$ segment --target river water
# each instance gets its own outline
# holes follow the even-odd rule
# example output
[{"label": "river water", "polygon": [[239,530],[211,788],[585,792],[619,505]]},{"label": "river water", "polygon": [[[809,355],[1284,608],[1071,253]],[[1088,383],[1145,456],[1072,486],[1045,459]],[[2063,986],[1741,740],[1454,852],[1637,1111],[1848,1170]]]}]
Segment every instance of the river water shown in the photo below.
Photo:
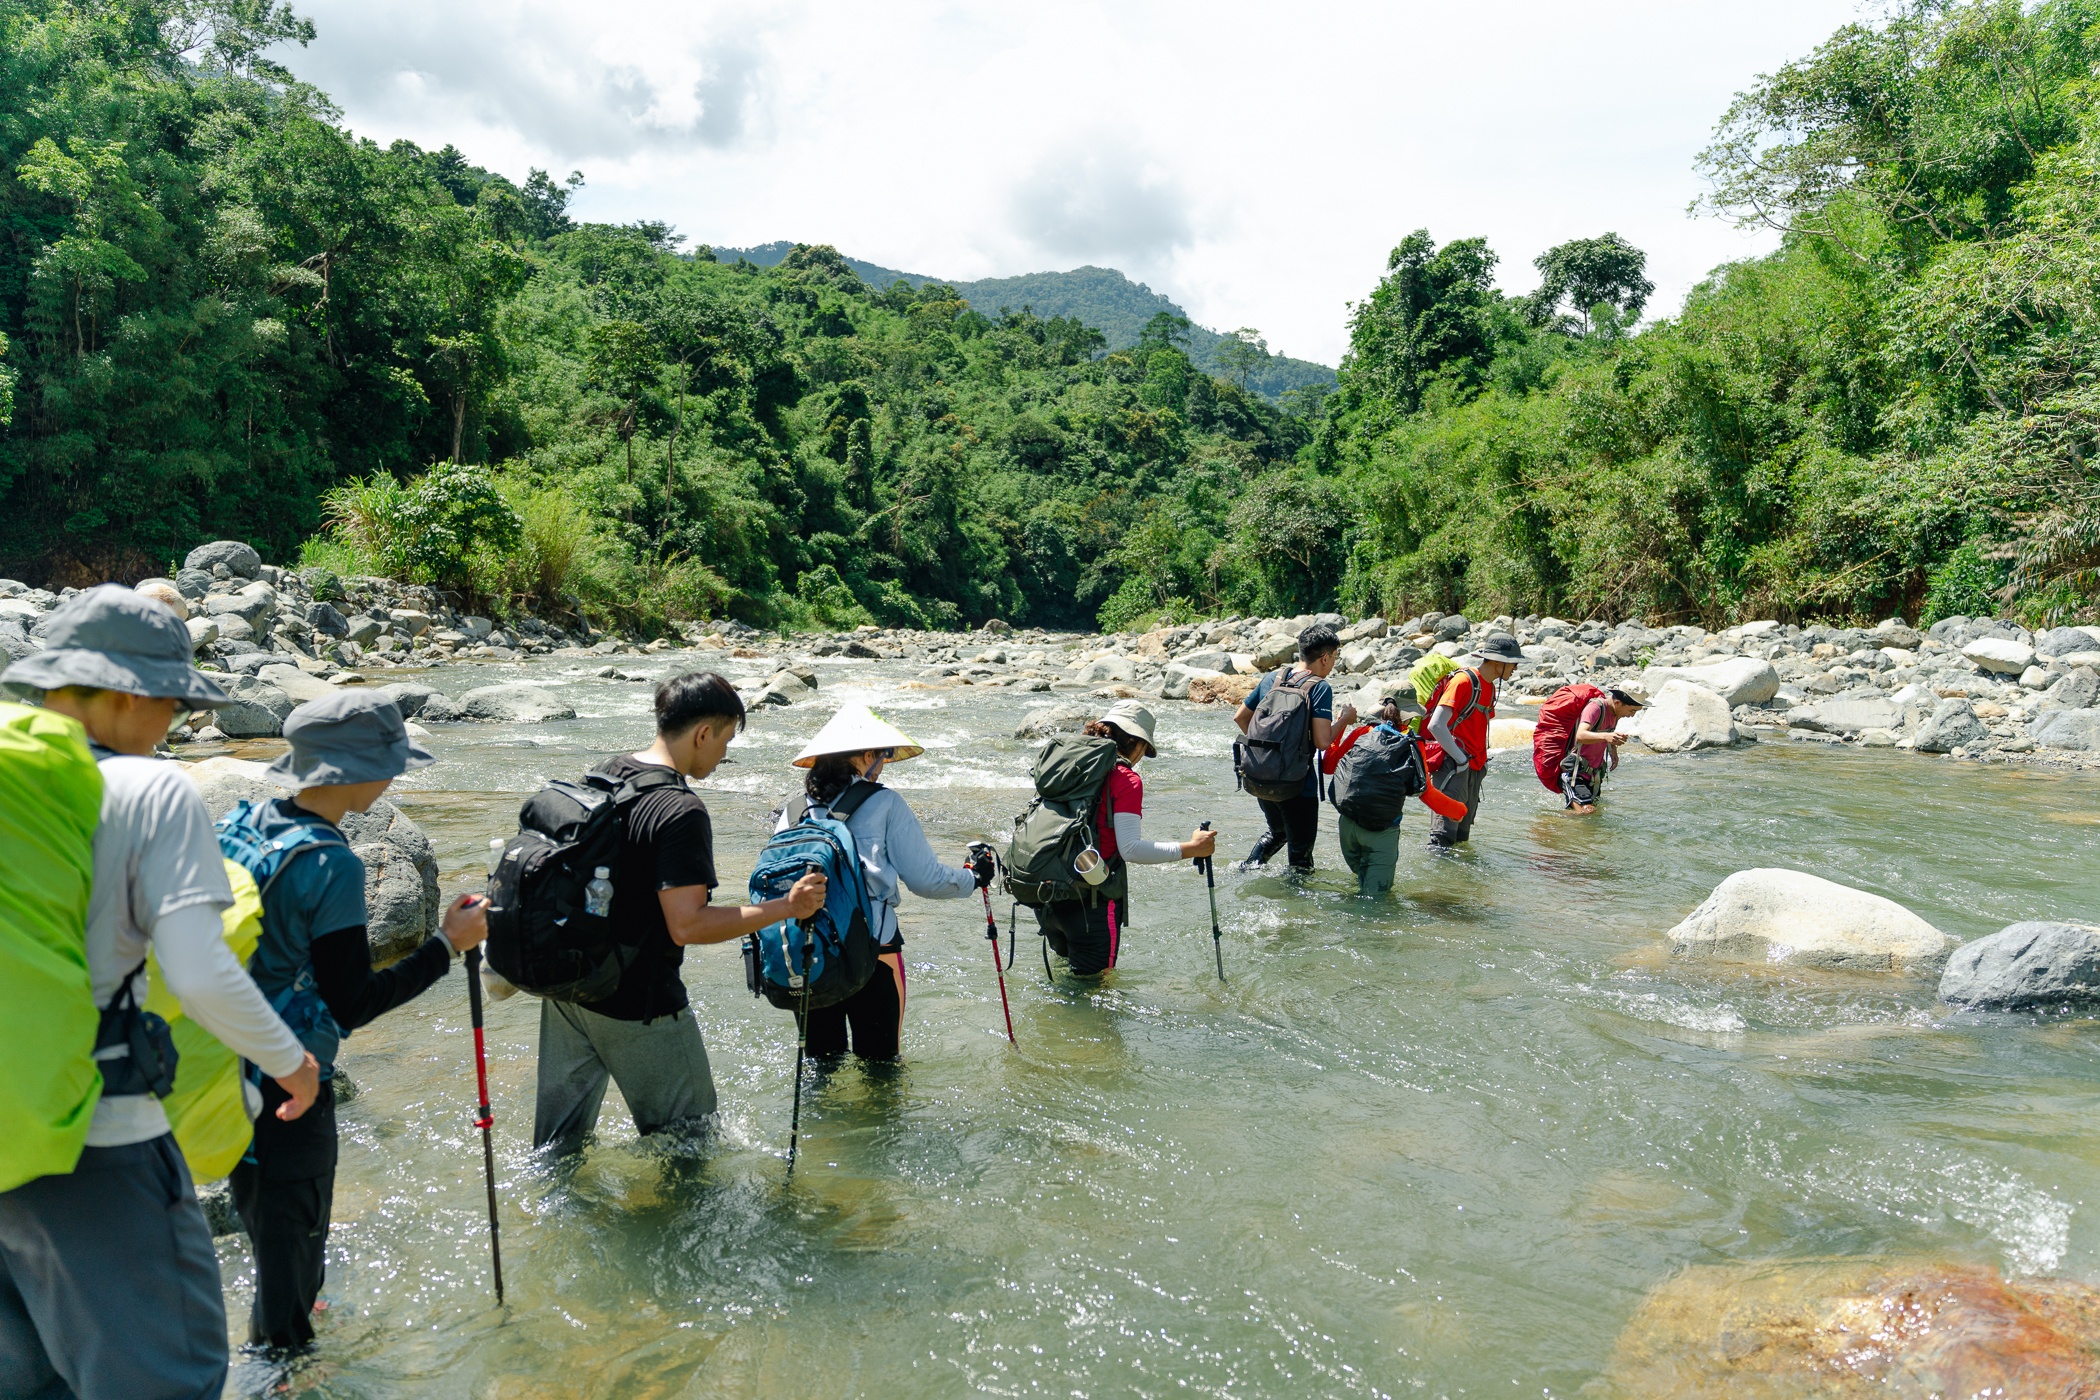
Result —
[{"label": "river water", "polygon": [[[454,978],[352,1039],[321,1354],[286,1378],[246,1362],[235,1388],[337,1396],[1054,1396],[1571,1395],[1592,1384],[1645,1291],[1687,1265],[1815,1257],[1925,1256],[2100,1280],[2100,1136],[2094,1133],[2100,1021],[1947,1013],[1928,980],[1669,962],[1657,938],[1735,869],[1785,864],[1890,896],[1965,939],[2018,920],[2100,912],[2100,778],[1775,743],[1732,752],[1628,760],[1597,819],[1568,819],[1515,753],[1496,762],[1470,852],[1432,857],[1413,808],[1393,898],[1358,900],[1327,826],[1312,878],[1217,873],[1226,978],[1215,976],[1203,882],[1190,866],[1136,870],[1122,966],[1097,987],[1047,979],[1027,913],[1008,982],[1018,1047],[1007,1044],[980,901],[906,902],[910,997],[902,1068],[807,1079],[799,1164],[784,1173],[795,1047],[791,1019],[748,995],[734,943],[689,952],[685,969],[724,1105],[714,1141],[699,1152],[643,1144],[611,1093],[595,1147],[552,1164],[530,1152],[537,1004],[520,996],[488,1012],[508,1308],[492,1306],[465,987]],[[903,663],[822,662],[819,699],[761,713],[706,789],[726,891],[739,890],[772,809],[796,781],[786,762],[842,699],[871,702],[928,750],[890,771],[945,857],[1002,828],[1026,799],[1032,748],[1009,737],[1037,696],[994,688],[914,689]],[[429,743],[441,760],[397,791],[438,845],[450,893],[473,882],[487,838],[513,831],[517,802],[542,781],[648,742],[648,685],[593,678],[573,660],[435,672],[445,689],[523,678],[559,690],[581,717],[544,726],[444,726]],[[1260,825],[1230,776],[1228,711],[1159,701],[1160,757],[1145,764],[1147,835],[1179,835],[1212,818],[1236,858]],[[220,1242],[237,1330],[249,1296],[245,1241]],[[621,664],[653,678],[696,663],[673,655]]]}]

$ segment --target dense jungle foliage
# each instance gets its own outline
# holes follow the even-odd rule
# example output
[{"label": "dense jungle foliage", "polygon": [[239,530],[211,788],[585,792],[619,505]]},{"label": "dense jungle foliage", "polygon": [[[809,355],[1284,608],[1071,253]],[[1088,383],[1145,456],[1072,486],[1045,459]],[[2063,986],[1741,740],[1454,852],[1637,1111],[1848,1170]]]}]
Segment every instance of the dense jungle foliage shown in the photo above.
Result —
[{"label": "dense jungle foliage", "polygon": [[1308,386],[1272,404],[1250,388],[1259,349],[1199,370],[1180,318],[1156,315],[1127,350],[1073,317],[983,313],[939,283],[872,285],[829,247],[798,247],[772,268],[718,261],[662,225],[578,225],[567,211],[578,177],[508,180],[444,151],[356,139],[322,96],[275,62],[313,31],[275,0],[0,0],[0,571],[56,584],[158,572],[196,540],[237,535],[283,557],[425,580],[495,606],[567,607],[638,626],[726,612],[764,623],[1135,623],[1160,614],[1309,609],[1535,611],[1707,619],[1984,612],[2087,616],[2100,586],[2100,529],[2090,464],[2100,413],[2100,143],[2092,89],[2100,0],[1921,0],[1837,35],[1739,97],[1703,158],[1711,213],[1781,229],[1778,252],[1718,270],[1672,318],[1635,329],[1651,292],[1640,252],[1609,233],[1541,256],[1535,293],[1503,295],[1486,240],[1409,235],[1354,316],[1337,390]]}]

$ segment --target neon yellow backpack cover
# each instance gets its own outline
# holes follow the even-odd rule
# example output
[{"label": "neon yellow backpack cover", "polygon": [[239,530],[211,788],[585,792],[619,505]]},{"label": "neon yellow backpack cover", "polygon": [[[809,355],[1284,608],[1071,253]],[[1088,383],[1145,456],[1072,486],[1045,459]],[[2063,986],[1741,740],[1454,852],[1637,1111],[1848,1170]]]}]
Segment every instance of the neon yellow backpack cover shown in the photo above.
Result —
[{"label": "neon yellow backpack cover", "polygon": [[71,1172],[78,1161],[103,1084],[92,1057],[98,1022],[86,952],[85,921],[93,875],[93,838],[99,819],[104,784],[80,723],[48,710],[0,702],[0,869],[0,1033],[0,1192],[41,1176]]},{"label": "neon yellow backpack cover", "polygon": [[[243,1156],[252,1137],[252,1123],[244,1093],[240,1058],[201,1026],[187,1018],[159,975],[157,959],[149,953],[149,993],[145,1008],[167,1019],[179,1056],[174,1091],[161,1102],[194,1179],[202,1183],[227,1177]],[[236,902],[222,915],[224,938],[237,960],[245,966],[261,935],[262,901],[254,879],[244,867],[228,859],[224,863]]]},{"label": "neon yellow backpack cover", "polygon": [[1439,682],[1453,671],[1460,669],[1457,663],[1448,656],[1433,651],[1418,660],[1408,673],[1408,679],[1414,691],[1418,703],[1426,712]]}]

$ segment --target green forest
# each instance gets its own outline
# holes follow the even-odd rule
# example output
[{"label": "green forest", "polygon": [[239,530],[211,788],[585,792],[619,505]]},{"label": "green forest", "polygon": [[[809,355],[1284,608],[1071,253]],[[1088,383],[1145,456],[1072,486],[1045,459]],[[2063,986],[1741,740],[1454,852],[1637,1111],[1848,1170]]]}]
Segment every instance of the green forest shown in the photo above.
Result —
[{"label": "green forest", "polygon": [[201,539],[244,537],[273,558],[429,582],[489,608],[570,611],[640,629],[722,614],[764,625],[1123,625],[1236,611],[1533,612],[1708,621],[2016,613],[2031,620],[2087,618],[2100,591],[2100,527],[2090,463],[2100,422],[2099,0],[1911,4],[1853,26],[1740,95],[1700,159],[1710,192],[1698,213],[1779,230],[1778,251],[1716,270],[1670,318],[1651,320],[1642,252],[1608,232],[1542,254],[1534,292],[1506,295],[1487,239],[1408,233],[1352,315],[1340,382],[1262,396],[1260,351],[1193,362],[1188,322],[1163,310],[1123,349],[1077,317],[984,311],[941,283],[873,285],[831,247],[798,245],[774,266],[724,261],[665,226],[578,223],[568,209],[582,176],[491,174],[457,151],[364,141],[279,59],[312,37],[312,26],[275,0],[0,0],[0,572],[56,586],[160,572]]}]

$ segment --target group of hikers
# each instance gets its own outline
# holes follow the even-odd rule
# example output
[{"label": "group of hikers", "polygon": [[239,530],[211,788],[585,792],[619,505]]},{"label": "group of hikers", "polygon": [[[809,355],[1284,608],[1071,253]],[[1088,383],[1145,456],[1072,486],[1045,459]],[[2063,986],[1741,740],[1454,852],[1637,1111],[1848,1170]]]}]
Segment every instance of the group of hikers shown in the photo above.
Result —
[{"label": "group of hikers", "polygon": [[[486,894],[458,896],[424,944],[382,971],[370,965],[364,869],[339,824],[376,803],[396,777],[430,762],[386,693],[350,689],[299,705],[282,725],[288,750],[267,770],[291,795],[240,803],[214,824],[197,789],[156,751],[183,715],[230,702],[219,682],[193,667],[187,629],[161,604],[114,584],[74,594],[51,617],[44,650],[9,667],[0,681],[40,695],[40,705],[0,705],[0,843],[38,856],[0,895],[0,1396],[216,1396],[229,1366],[219,1267],[191,1170],[225,1175],[256,1260],[250,1343],[294,1350],[313,1340],[338,1158],[333,1081],[341,1039],[445,979],[455,958],[488,946],[481,982],[496,996],[540,996],[533,1145],[559,1155],[593,1133],[610,1082],[643,1135],[703,1129],[718,1106],[705,1044],[681,974],[686,947],[742,940],[748,988],[792,1013],[803,1055],[897,1060],[908,991],[898,910],[904,891],[933,900],[981,895],[996,940],[989,890],[998,879],[1076,979],[1113,970],[1130,916],[1129,865],[1212,860],[1218,833],[1205,825],[1180,842],[1145,837],[1140,763],[1157,755],[1154,713],[1123,699],[1037,754],[1034,791],[1002,854],[980,841],[945,865],[907,802],[881,776],[924,751],[866,706],[844,706],[792,761],[804,778],[753,865],[746,901],[720,900],[711,813],[691,784],[712,774],[747,720],[741,697],[721,675],[688,672],[655,688],[653,742],[528,798],[515,837],[493,843]],[[1392,887],[1404,799],[1417,796],[1435,814],[1428,844],[1446,850],[1471,837],[1498,688],[1522,660],[1514,638],[1490,637],[1469,666],[1435,655],[1406,678],[1427,723],[1410,725],[1397,685],[1367,723],[1332,698],[1337,635],[1317,625],[1300,634],[1298,660],[1263,678],[1237,710],[1236,767],[1268,827],[1239,869],[1259,868],[1281,850],[1293,871],[1311,868],[1323,791],[1332,794],[1344,858],[1366,894]],[[1637,696],[1584,689],[1557,703],[1560,742],[1534,754],[1574,811],[1591,811]]]}]

